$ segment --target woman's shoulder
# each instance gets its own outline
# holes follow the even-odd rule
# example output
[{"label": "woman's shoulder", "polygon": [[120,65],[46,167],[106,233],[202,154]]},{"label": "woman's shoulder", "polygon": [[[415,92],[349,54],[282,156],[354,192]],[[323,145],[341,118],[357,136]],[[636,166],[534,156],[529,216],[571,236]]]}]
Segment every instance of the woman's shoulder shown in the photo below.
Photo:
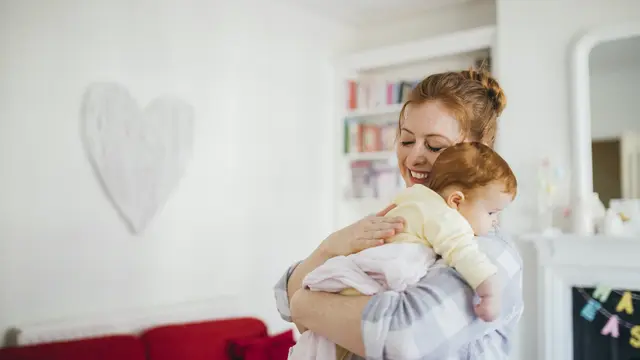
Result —
[{"label": "woman's shoulder", "polygon": [[487,254],[494,262],[503,267],[507,273],[512,274],[522,269],[522,259],[517,249],[510,236],[499,229],[496,229],[493,233],[477,238],[481,250]]}]

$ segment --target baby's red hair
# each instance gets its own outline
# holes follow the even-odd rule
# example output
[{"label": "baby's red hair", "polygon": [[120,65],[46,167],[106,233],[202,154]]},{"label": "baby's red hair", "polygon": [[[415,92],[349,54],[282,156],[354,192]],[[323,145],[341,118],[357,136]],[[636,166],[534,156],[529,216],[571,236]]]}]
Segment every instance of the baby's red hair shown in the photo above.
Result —
[{"label": "baby's red hair", "polygon": [[431,171],[427,185],[431,189],[439,193],[451,186],[458,186],[464,191],[469,191],[497,182],[504,185],[504,192],[510,194],[515,198],[517,190],[517,180],[509,165],[502,157],[489,147],[478,142],[465,142],[447,148],[439,155]]}]

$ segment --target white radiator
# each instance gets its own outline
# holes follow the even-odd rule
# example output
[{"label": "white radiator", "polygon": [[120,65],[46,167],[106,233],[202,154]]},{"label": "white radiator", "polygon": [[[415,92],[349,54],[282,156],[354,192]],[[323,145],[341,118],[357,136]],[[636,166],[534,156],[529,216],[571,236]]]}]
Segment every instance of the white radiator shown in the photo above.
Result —
[{"label": "white radiator", "polygon": [[97,337],[109,334],[116,334],[120,332],[116,327],[109,325],[80,325],[66,324],[62,323],[58,324],[53,323],[48,325],[38,325],[27,327],[23,329],[18,329],[17,345],[28,345],[78,339]]},{"label": "white radiator", "polygon": [[242,297],[226,296],[209,300],[188,302],[170,305],[163,305],[139,309],[90,315],[74,318],[58,319],[35,324],[26,324],[17,327],[17,345],[25,345],[103,336],[114,334],[137,334],[146,329],[156,326],[170,324],[255,315],[247,311],[246,301]]}]

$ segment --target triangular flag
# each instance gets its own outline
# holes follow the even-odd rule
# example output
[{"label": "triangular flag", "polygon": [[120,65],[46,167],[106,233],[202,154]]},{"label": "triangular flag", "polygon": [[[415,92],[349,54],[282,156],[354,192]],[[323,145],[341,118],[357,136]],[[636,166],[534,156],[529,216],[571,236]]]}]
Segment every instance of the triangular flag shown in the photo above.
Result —
[{"label": "triangular flag", "polygon": [[604,286],[599,286],[601,285],[597,286],[592,295],[593,298],[598,300],[603,303],[606,302],[612,290],[610,287]]},{"label": "triangular flag", "polygon": [[633,307],[632,295],[630,291],[625,291],[616,308],[617,313],[618,312],[622,312],[624,310],[628,315],[632,315],[634,310]]},{"label": "triangular flag", "polygon": [[602,329],[601,332],[602,335],[610,335],[614,338],[618,338],[619,336],[619,321],[617,316],[616,315],[612,315]]},{"label": "triangular flag", "polygon": [[591,299],[585,305],[581,311],[580,315],[584,318],[589,321],[593,321],[597,312],[601,307],[602,306],[598,301]]}]

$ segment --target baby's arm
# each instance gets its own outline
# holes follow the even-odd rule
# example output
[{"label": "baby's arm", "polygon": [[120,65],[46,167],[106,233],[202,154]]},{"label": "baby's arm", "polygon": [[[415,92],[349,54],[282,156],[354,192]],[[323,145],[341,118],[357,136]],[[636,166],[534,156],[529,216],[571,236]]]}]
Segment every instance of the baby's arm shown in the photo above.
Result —
[{"label": "baby's arm", "polygon": [[472,288],[476,289],[482,282],[497,272],[497,268],[479,248],[474,238],[474,232],[467,220],[455,210],[448,207],[438,194],[425,187],[415,186],[406,189],[398,194],[394,202],[398,206],[389,212],[386,216],[397,216],[405,218],[405,227],[403,232],[391,238],[391,242],[415,242],[417,236],[424,244],[429,246],[446,261],[447,265],[456,269]]},{"label": "baby's arm", "polygon": [[445,209],[441,212],[433,211],[429,214],[425,214],[424,225],[424,235],[434,249],[436,253],[443,257],[446,263],[457,270],[461,275],[477,293],[480,298],[480,303],[475,306],[476,314],[485,321],[492,321],[497,317],[500,306],[499,286],[497,275],[497,268],[479,248],[470,225],[459,213]]},{"label": "baby's arm", "polygon": [[479,298],[479,302],[473,305],[475,312],[478,317],[486,321],[494,321],[498,316],[501,305],[500,288],[499,282],[497,274],[494,274],[481,283],[476,289],[476,292]]}]

